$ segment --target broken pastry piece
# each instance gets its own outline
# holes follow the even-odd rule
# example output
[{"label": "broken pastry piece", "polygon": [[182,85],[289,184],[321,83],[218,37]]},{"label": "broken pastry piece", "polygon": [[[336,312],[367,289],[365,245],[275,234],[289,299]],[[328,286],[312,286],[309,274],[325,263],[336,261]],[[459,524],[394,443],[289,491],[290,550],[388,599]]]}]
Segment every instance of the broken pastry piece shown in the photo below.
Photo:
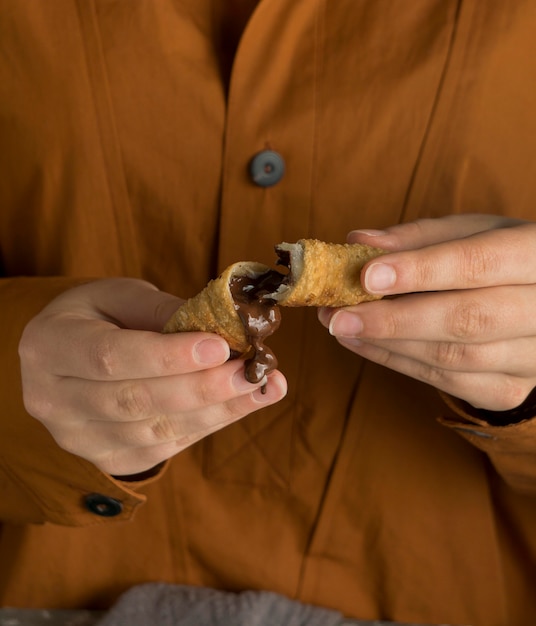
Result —
[{"label": "broken pastry piece", "polygon": [[268,372],[278,367],[274,353],[264,343],[264,339],[274,333],[280,325],[280,313],[278,307],[271,301],[262,299],[265,294],[278,288],[283,275],[263,264],[252,262],[240,262],[227,267],[219,277],[210,281],[200,293],[186,301],[166,323],[163,333],[171,333],[189,331],[200,331],[217,333],[227,341],[231,350],[232,356],[246,359],[246,379],[253,383],[260,382]]},{"label": "broken pastry piece", "polygon": [[236,263],[230,266],[217,278],[209,282],[205,289],[180,307],[165,326],[163,332],[203,331],[217,333],[229,343],[233,355],[246,359],[246,379],[253,383],[260,382],[268,372],[277,367],[277,361],[272,351],[264,345],[264,339],[276,331],[280,323],[280,315],[278,305],[291,307],[308,306],[319,306],[337,307],[354,305],[364,301],[373,300],[379,297],[367,293],[361,285],[360,272],[366,262],[386,252],[380,249],[358,244],[334,244],[311,239],[303,239],[293,244],[282,243],[274,247],[279,258],[278,265],[286,267],[286,271],[280,272],[262,264],[250,262]]},{"label": "broken pastry piece", "polygon": [[274,247],[279,258],[278,264],[288,267],[288,273],[276,291],[266,296],[281,305],[290,307],[313,306],[341,307],[353,305],[365,301],[375,300],[379,297],[367,293],[361,284],[360,275],[362,268],[370,260],[386,252],[382,250],[361,244],[335,244],[312,239],[303,239],[293,244],[282,243]]}]

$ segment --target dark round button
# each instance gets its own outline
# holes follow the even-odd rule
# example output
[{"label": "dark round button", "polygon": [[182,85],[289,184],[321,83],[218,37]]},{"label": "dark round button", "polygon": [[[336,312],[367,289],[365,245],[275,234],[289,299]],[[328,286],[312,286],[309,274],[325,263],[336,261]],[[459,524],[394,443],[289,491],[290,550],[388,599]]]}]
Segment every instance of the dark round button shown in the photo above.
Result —
[{"label": "dark round button", "polygon": [[279,153],[269,150],[265,150],[255,155],[251,161],[249,169],[252,181],[259,186],[264,187],[268,187],[277,184],[283,176],[285,171],[285,162]]},{"label": "dark round button", "polygon": [[118,515],[122,512],[123,508],[122,502],[114,498],[93,492],[85,497],[85,505],[90,512],[102,517],[113,517]]}]

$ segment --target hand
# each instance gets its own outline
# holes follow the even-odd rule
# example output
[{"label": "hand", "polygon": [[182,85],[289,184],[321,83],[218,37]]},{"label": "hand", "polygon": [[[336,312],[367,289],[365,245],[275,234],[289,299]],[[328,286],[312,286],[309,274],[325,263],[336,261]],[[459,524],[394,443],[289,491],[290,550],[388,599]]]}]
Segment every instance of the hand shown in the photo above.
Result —
[{"label": "hand", "polygon": [[363,269],[362,278],[366,289],[372,293],[388,296],[407,294],[337,310],[319,310],[319,318],[341,344],[365,358],[432,385],[481,409],[496,411],[510,410],[521,404],[536,384],[536,224],[502,217],[478,215],[458,215],[444,218],[424,220],[392,227],[384,231],[355,231],[349,234],[349,241],[378,246],[393,253],[372,261]]},{"label": "hand", "polygon": [[143,281],[131,279],[105,279],[74,288],[59,296],[26,326],[20,345],[24,401],[28,412],[44,424],[61,447],[92,462],[103,471],[119,476],[137,474],[153,467],[204,437],[262,407],[277,402],[286,394],[286,380],[277,370],[270,375],[265,395],[261,393],[261,384],[253,385],[245,380],[243,360],[229,361],[229,345],[218,336],[205,333],[190,333],[163,335],[159,331],[182,301]]}]

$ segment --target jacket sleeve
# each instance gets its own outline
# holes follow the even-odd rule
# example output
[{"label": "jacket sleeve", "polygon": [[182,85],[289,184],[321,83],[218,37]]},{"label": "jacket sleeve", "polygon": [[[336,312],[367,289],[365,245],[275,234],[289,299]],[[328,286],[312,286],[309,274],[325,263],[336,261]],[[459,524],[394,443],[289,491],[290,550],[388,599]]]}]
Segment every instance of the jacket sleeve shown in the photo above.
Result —
[{"label": "jacket sleeve", "polygon": [[536,496],[536,406],[524,407],[522,420],[514,413],[513,423],[506,423],[502,425],[495,425],[483,418],[484,413],[480,413],[462,401],[442,394],[448,409],[445,415],[440,418],[441,423],[457,432],[474,446],[486,453],[497,472],[514,491],[525,495]]},{"label": "jacket sleeve", "polygon": [[126,483],[101,472],[91,463],[61,449],[44,426],[24,410],[18,353],[18,346],[25,324],[57,295],[71,287],[86,281],[64,278],[9,278],[0,280],[0,324],[3,345],[0,354],[0,396],[2,400],[0,412],[0,520],[16,522],[53,523],[65,525],[87,525],[103,523],[110,519],[119,520],[129,519],[146,498],[135,490],[141,483]]}]

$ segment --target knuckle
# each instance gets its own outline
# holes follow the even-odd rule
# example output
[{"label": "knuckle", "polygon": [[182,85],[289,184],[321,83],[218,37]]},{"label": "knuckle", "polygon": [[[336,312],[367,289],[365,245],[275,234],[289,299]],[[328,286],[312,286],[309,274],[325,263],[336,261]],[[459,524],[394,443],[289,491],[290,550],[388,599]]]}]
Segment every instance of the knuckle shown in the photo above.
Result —
[{"label": "knuckle", "polygon": [[399,315],[394,301],[387,300],[378,303],[381,308],[377,309],[381,312],[377,316],[366,320],[365,327],[362,335],[373,337],[377,339],[386,339],[397,338],[403,330],[404,326],[407,322],[406,318]]},{"label": "knuckle", "polygon": [[472,339],[477,339],[489,333],[493,330],[493,318],[476,300],[469,300],[461,303],[456,306],[448,313],[446,322],[448,331],[454,338],[463,340]]},{"label": "knuckle", "polygon": [[53,405],[51,401],[45,398],[42,394],[29,391],[25,389],[23,392],[23,403],[26,411],[32,416],[41,422],[45,422],[49,420],[53,412]]},{"label": "knuckle", "polygon": [[119,416],[125,417],[131,419],[137,419],[145,416],[150,412],[152,405],[152,400],[150,392],[146,384],[139,382],[134,382],[121,387],[118,391],[115,397],[115,406]]},{"label": "knuckle", "polygon": [[466,351],[466,344],[458,342],[452,342],[444,341],[436,344],[433,356],[433,360],[436,364],[448,369],[456,369],[465,361]]},{"label": "knuckle", "polygon": [[525,381],[511,377],[507,377],[503,382],[496,397],[494,410],[501,411],[510,411],[520,406],[526,399],[530,391]]},{"label": "knuckle", "polygon": [[37,363],[39,359],[39,354],[33,336],[33,332],[27,327],[24,331],[18,346],[18,355],[22,363],[30,365]]},{"label": "knuckle", "polygon": [[204,407],[212,405],[216,400],[217,394],[217,390],[213,382],[207,380],[203,382],[200,381],[193,390],[197,401],[198,405]]},{"label": "knuckle", "polygon": [[386,339],[399,337],[402,330],[403,323],[394,315],[388,315],[382,322],[382,331],[380,337],[382,336]]},{"label": "knuckle", "polygon": [[77,454],[78,448],[75,443],[72,437],[58,435],[54,438],[56,442],[61,449],[72,454]]},{"label": "knuckle", "polygon": [[185,354],[176,350],[172,351],[167,350],[161,357],[161,367],[163,372],[171,374],[184,370],[185,360]]},{"label": "knuckle", "polygon": [[150,441],[159,443],[174,440],[178,437],[177,436],[172,422],[167,415],[158,415],[150,420],[147,425]]},{"label": "knuckle", "polygon": [[461,267],[465,279],[471,284],[481,284],[484,276],[496,273],[500,268],[500,258],[496,250],[487,245],[481,244],[475,242],[470,246],[460,245]]},{"label": "knuckle", "polygon": [[108,379],[113,377],[117,369],[118,363],[118,359],[115,346],[108,336],[107,338],[102,338],[94,342],[90,349],[89,358],[91,367],[96,374],[98,378]]},{"label": "knuckle", "polygon": [[69,453],[78,455],[83,448],[83,447],[80,435],[68,429],[59,429],[55,430],[51,430],[51,433],[58,446]]},{"label": "knuckle", "polygon": [[426,290],[430,284],[435,284],[437,270],[433,263],[424,258],[417,263],[415,263],[415,273],[416,291],[422,288]]},{"label": "knuckle", "polygon": [[440,367],[431,366],[423,364],[419,373],[418,378],[424,382],[433,386],[437,388],[442,388],[446,380],[447,376],[447,371]]}]

